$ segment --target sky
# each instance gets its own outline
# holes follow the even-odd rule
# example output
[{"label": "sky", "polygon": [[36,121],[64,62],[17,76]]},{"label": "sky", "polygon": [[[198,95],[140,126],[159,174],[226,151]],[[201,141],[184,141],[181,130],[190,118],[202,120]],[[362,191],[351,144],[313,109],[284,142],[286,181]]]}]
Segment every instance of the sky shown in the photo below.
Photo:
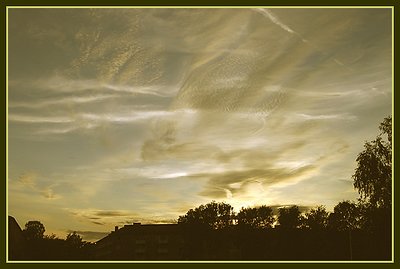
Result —
[{"label": "sky", "polygon": [[237,212],[242,207],[263,205],[278,206],[295,204],[307,208],[324,204],[329,211],[341,200],[356,200],[358,196],[351,177],[355,170],[357,154],[362,151],[364,142],[377,137],[379,123],[392,112],[392,10],[388,8],[265,8],[177,9],[157,8],[79,9],[9,8],[8,13],[8,214],[14,216],[22,227],[28,220],[39,220],[46,226],[46,234],[53,233],[62,238],[70,231],[78,231],[85,240],[95,240],[104,236],[116,226],[134,222],[151,223],[171,223],[190,209],[214,200],[231,204]]}]

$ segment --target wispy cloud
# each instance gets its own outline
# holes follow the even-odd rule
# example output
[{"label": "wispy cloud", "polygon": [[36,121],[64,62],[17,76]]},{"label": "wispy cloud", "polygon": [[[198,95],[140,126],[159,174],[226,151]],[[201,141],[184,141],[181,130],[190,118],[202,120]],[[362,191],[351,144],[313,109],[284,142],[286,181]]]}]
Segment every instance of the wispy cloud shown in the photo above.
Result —
[{"label": "wispy cloud", "polygon": [[257,8],[253,10],[261,14],[269,19],[275,24],[284,30],[292,34],[298,34],[288,26],[279,20],[277,16],[272,13],[269,9]]},{"label": "wispy cloud", "polygon": [[[126,124],[155,119],[170,118],[179,115],[183,115],[186,113],[193,114],[193,111],[183,110],[171,111],[155,110],[145,110],[143,111],[136,111],[116,113],[73,113],[68,117],[41,116],[10,114],[8,118],[11,123],[35,124],[37,129],[36,133],[41,135],[46,134],[64,134],[80,130],[88,130],[93,129],[108,123],[115,124]],[[56,125],[49,126],[49,124],[58,124]],[[65,126],[58,126],[63,124]]]},{"label": "wispy cloud", "polygon": [[380,120],[391,111],[391,14],[389,9],[253,9],[246,9],[144,9],[37,9],[33,10],[17,9],[10,13],[9,45],[10,63],[8,98],[10,187],[11,208],[27,216],[43,214],[49,216],[45,223],[49,230],[66,230],[77,226],[84,236],[97,236],[96,231],[112,230],[113,226],[141,222],[171,222],[191,208],[214,199],[229,202],[238,210],[243,206],[266,204],[278,207],[291,204],[311,205],[329,203],[326,207],[332,206],[340,199],[357,197],[350,181],[337,181],[351,176],[355,159],[364,141],[373,136]]},{"label": "wispy cloud", "polygon": [[54,104],[73,103],[86,103],[103,101],[109,99],[129,96],[146,95],[162,98],[169,98],[175,96],[179,90],[179,86],[159,85],[138,85],[120,84],[116,83],[112,84],[92,79],[74,79],[62,76],[54,76],[49,78],[23,81],[11,81],[9,86],[12,91],[20,91],[20,86],[24,87],[29,84],[31,88],[35,89],[38,95],[31,96],[30,102],[25,102],[14,100],[12,95],[9,103],[10,107],[23,107],[40,108]]},{"label": "wispy cloud", "polygon": [[200,174],[195,177],[200,177],[209,178],[204,190],[199,194],[212,198],[210,199],[221,198],[231,198],[237,194],[246,194],[246,188],[250,183],[257,182],[261,183],[261,186],[266,187],[272,186],[279,183],[288,183],[289,180],[293,179],[298,183],[299,178],[307,173],[310,173],[315,170],[315,166],[311,165],[307,165],[296,169],[278,168],[256,169],[241,171],[227,171],[226,173],[218,174]]},{"label": "wispy cloud", "polygon": [[79,116],[84,120],[88,120],[96,122],[98,121],[100,122],[104,121],[105,122],[118,123],[129,122],[133,122],[141,120],[151,119],[152,118],[167,117],[175,114],[174,112],[164,111],[132,111],[134,112],[120,114],[114,113],[116,114],[83,114]]},{"label": "wispy cloud", "polygon": [[303,119],[304,120],[356,120],[357,118],[356,116],[347,114],[340,114],[322,115],[313,115],[301,113],[296,113],[295,115],[299,120]]},{"label": "wispy cloud", "polygon": [[76,231],[70,230],[65,231],[68,233],[70,233],[75,232],[80,235],[81,235],[83,240],[93,242],[91,241],[96,241],[102,238],[103,238],[109,234],[109,232],[90,231],[82,231],[78,230]]},{"label": "wispy cloud", "polygon": [[47,199],[52,200],[61,198],[61,196],[55,193],[53,189],[49,187],[46,188],[42,191],[41,192],[44,198],[45,197]]},{"label": "wispy cloud", "polygon": [[138,215],[132,211],[124,210],[108,210],[94,209],[88,208],[90,209],[76,209],[66,208],[65,210],[75,217],[81,220],[98,225],[114,224],[125,221],[133,217]]},{"label": "wispy cloud", "polygon": [[111,226],[131,224],[135,222],[139,222],[144,224],[151,223],[172,223],[177,220],[171,219],[167,219],[163,216],[157,217],[158,214],[155,213],[151,216],[147,216],[147,214],[139,214],[135,212],[128,210],[112,210],[90,209],[76,209],[66,208],[65,210],[73,216],[81,221],[98,225],[110,227]]},{"label": "wispy cloud", "polygon": [[[296,36],[300,38],[303,43],[306,43],[310,46],[315,50],[324,54],[323,49],[306,39],[299,33],[295,31],[286,24],[281,21],[270,9],[257,8],[253,10],[261,14],[275,24],[285,31]],[[343,62],[338,59],[333,57],[332,61],[339,66],[346,68],[346,69],[351,70],[351,68],[347,67]]]},{"label": "wispy cloud", "polygon": [[36,186],[37,174],[33,172],[28,172],[23,174],[18,177],[17,181],[23,185],[28,187],[33,188]]},{"label": "wispy cloud", "polygon": [[74,121],[73,119],[66,117],[54,117],[48,116],[50,117],[39,116],[19,115],[14,114],[10,114],[8,117],[9,121],[13,122],[32,123],[34,124],[39,123],[70,123]]},{"label": "wispy cloud", "polygon": [[15,191],[26,193],[33,192],[34,194],[46,199],[47,200],[54,200],[62,198],[60,194],[55,192],[54,189],[57,185],[56,183],[44,184],[38,174],[34,172],[28,172],[21,175],[16,179],[9,182],[9,188]]},{"label": "wispy cloud", "polygon": [[176,172],[174,173],[165,174],[157,176],[156,176],[153,178],[164,179],[169,179],[173,178],[173,179],[181,177],[185,177],[189,175],[185,172]]},{"label": "wispy cloud", "polygon": [[9,107],[10,108],[42,108],[50,106],[54,106],[66,104],[82,104],[102,101],[117,97],[113,94],[97,94],[99,95],[80,96],[82,97],[77,96],[57,97],[49,98],[46,100],[41,100],[26,102],[10,102]]}]

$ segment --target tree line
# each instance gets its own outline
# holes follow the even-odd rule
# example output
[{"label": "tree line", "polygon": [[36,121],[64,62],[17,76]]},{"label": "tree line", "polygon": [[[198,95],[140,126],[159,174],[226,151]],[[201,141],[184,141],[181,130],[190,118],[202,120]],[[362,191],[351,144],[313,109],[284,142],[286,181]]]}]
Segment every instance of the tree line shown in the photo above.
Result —
[{"label": "tree line", "polygon": [[[335,205],[332,212],[328,212],[324,206],[320,205],[305,212],[301,212],[298,205],[275,207],[264,205],[253,207],[241,208],[239,212],[235,213],[232,206],[226,203],[213,201],[190,210],[177,219],[184,232],[186,241],[185,256],[192,260],[232,260],[231,251],[236,252],[233,259],[240,260],[371,260],[390,260],[392,251],[392,130],[391,115],[383,120],[379,127],[380,132],[374,140],[365,142],[363,151],[359,153],[356,159],[357,165],[352,176],[354,188],[359,192],[359,198],[355,201],[342,201]],[[204,251],[204,244],[208,251]]]},{"label": "tree line", "polygon": [[28,260],[84,260],[89,258],[95,244],[84,240],[76,231],[68,233],[65,239],[61,239],[54,234],[45,235],[45,226],[39,221],[33,220],[27,222],[22,232],[22,234],[25,240],[22,253],[17,253],[16,256]]},{"label": "tree line", "polygon": [[391,223],[392,188],[392,118],[388,115],[379,126],[380,132],[374,141],[365,142],[364,149],[357,157],[357,166],[352,177],[354,187],[360,195],[358,201],[342,201],[337,204],[331,213],[326,210],[325,206],[321,205],[314,208],[305,213],[300,212],[298,205],[278,208],[278,212],[274,212],[273,208],[265,205],[255,207],[241,208],[239,212],[235,214],[232,206],[226,203],[213,201],[190,210],[178,218],[178,224],[199,226],[214,229],[220,229],[234,226],[255,229],[269,229],[275,227],[283,229],[293,229],[297,228],[318,230],[323,229],[342,231],[359,229],[371,232],[376,232],[382,229],[390,229]]},{"label": "tree line", "polygon": [[391,212],[380,208],[372,208],[368,205],[359,202],[347,201],[340,201],[334,208],[333,212],[328,212],[325,207],[321,205],[311,209],[307,212],[301,212],[297,205],[288,206],[279,208],[276,215],[273,208],[265,205],[261,206],[242,208],[236,215],[232,206],[226,203],[213,201],[190,210],[184,215],[179,217],[178,224],[214,229],[222,229],[232,227],[237,227],[251,229],[270,229],[274,228],[281,229],[303,229],[320,230],[324,229],[340,231],[354,230],[359,229],[372,232],[378,231],[386,225],[390,223],[384,213],[389,213]]}]

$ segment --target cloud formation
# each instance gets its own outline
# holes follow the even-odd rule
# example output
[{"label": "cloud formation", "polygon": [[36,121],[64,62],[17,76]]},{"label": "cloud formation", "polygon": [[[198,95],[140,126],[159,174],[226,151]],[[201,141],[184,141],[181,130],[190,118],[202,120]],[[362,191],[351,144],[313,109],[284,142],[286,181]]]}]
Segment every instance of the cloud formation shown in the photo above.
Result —
[{"label": "cloud formation", "polygon": [[123,210],[111,210],[91,209],[65,209],[75,217],[84,221],[88,221],[94,224],[99,225],[103,225],[113,223],[123,222],[127,220],[125,219],[131,218],[137,214],[129,211]]},{"label": "cloud formation", "polygon": [[33,172],[26,172],[21,175],[16,179],[9,181],[9,187],[13,192],[28,193],[33,193],[40,196],[40,197],[50,201],[62,198],[60,194],[55,192],[54,188],[57,187],[57,183],[46,182],[40,181],[40,177],[37,173]]},{"label": "cloud formation", "polygon": [[277,183],[285,182],[293,178],[297,179],[306,173],[316,168],[311,165],[307,165],[296,169],[270,168],[272,169],[259,169],[243,171],[230,171],[225,173],[208,175],[204,174],[196,175],[196,176],[209,178],[208,183],[205,188],[200,194],[212,198],[233,198],[237,193],[244,193],[248,184],[256,182],[260,184],[260,187],[266,188]]},{"label": "cloud formation", "polygon": [[261,14],[262,14],[272,21],[272,22],[280,27],[284,30],[292,34],[296,33],[291,29],[291,28],[280,21],[270,10],[266,9],[256,8],[258,9],[252,9],[255,11]]},{"label": "cloud formation", "polygon": [[93,242],[94,242],[103,238],[109,234],[108,232],[87,231],[76,231],[68,230],[65,232],[70,233],[76,232],[78,235],[82,236],[82,239],[86,241]]},{"label": "cloud formation", "polygon": [[134,222],[171,222],[191,208],[213,200],[230,202],[238,211],[242,206],[295,204],[304,206],[322,204],[331,209],[338,201],[357,197],[349,179],[354,169],[354,161],[364,141],[374,137],[379,122],[392,111],[392,48],[391,9],[338,8],[198,9],[127,8],[117,9],[9,9],[8,141],[9,145],[9,211],[17,217],[28,219],[33,213],[47,217],[49,229],[66,231],[75,228],[87,236],[98,236],[89,231],[106,232],[115,226]]}]

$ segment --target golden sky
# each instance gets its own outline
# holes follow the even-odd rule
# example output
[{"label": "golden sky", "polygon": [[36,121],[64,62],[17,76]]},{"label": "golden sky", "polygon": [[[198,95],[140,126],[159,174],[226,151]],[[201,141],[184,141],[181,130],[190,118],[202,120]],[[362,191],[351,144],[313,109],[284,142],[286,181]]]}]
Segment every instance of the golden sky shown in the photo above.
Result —
[{"label": "golden sky", "polygon": [[230,203],[237,211],[243,206],[296,204],[307,207],[323,204],[330,210],[339,201],[358,198],[350,179],[356,165],[355,160],[365,141],[373,139],[378,133],[378,125],[392,110],[392,10],[388,8],[312,8],[168,9],[164,8],[72,9],[10,8],[8,15],[8,209],[22,227],[28,220],[40,220],[48,231],[63,237],[67,231],[78,230],[88,241],[100,237],[114,226],[134,222],[171,222],[191,208],[215,200]]}]

